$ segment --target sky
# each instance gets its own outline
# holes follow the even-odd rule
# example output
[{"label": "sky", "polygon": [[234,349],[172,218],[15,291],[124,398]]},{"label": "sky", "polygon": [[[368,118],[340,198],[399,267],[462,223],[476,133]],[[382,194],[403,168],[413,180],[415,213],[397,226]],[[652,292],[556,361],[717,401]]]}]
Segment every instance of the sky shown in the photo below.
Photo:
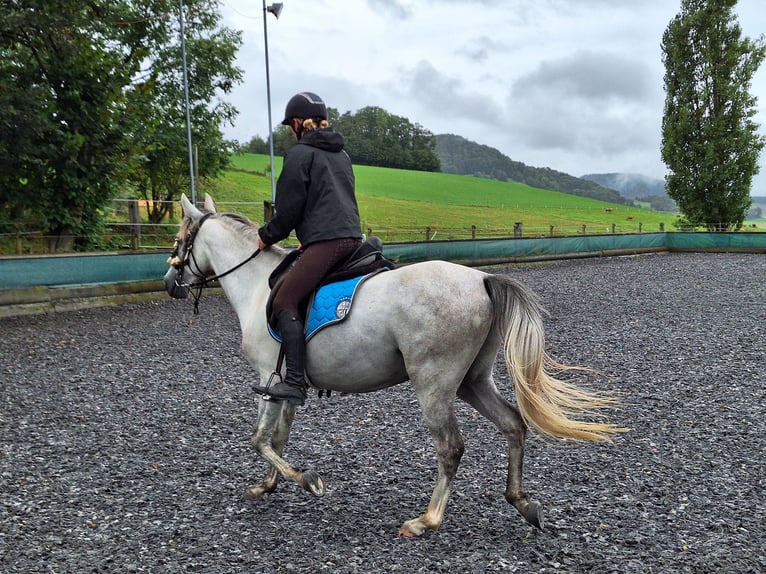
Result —
[{"label": "sky", "polygon": [[[267,20],[272,127],[280,123],[287,100],[298,91],[314,91],[341,114],[374,105],[438,134],[451,133],[497,149],[512,159],[536,167],[547,167],[577,176],[592,173],[636,173],[662,180],[667,171],[660,155],[664,96],[661,38],[671,19],[680,11],[681,0],[284,0],[279,20],[269,13]],[[234,126],[224,127],[224,136],[245,143],[257,135],[265,139],[269,132],[262,0],[220,0],[225,25],[244,34],[237,64],[244,72],[244,81],[223,99],[235,105],[240,112]],[[766,33],[766,11],[761,0],[739,0],[735,9],[744,37],[757,38]],[[766,134],[766,62],[753,78],[751,93],[759,98],[756,119],[761,133]],[[766,158],[763,153],[751,194],[766,196]]]}]

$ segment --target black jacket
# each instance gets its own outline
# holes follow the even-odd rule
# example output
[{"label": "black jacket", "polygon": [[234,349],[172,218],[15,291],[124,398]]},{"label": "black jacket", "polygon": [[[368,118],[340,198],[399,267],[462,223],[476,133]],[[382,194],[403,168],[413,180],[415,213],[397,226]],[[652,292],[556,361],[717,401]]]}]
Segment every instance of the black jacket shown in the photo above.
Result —
[{"label": "black jacket", "polygon": [[294,228],[298,239],[303,246],[319,241],[344,238],[362,238],[361,226],[355,194],[355,180],[350,158],[344,150],[345,141],[342,135],[330,128],[308,131],[285,155],[282,171],[277,181],[275,213],[274,218],[259,230],[260,237],[268,246],[286,238]]}]

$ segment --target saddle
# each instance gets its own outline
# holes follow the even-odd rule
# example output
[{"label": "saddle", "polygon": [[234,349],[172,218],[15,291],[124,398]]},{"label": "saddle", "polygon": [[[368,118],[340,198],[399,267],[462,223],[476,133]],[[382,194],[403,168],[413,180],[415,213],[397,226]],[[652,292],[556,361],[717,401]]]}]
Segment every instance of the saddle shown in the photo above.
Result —
[{"label": "saddle", "polygon": [[[358,277],[362,277],[386,269],[395,269],[395,264],[383,256],[382,249],[382,242],[378,237],[372,236],[362,243],[360,247],[345,260],[336,266],[322,281],[315,291],[300,304],[300,310],[302,317],[305,321],[310,302],[314,299],[317,292],[323,287],[331,284],[349,280]],[[273,271],[268,280],[271,291],[266,307],[266,311],[269,325],[274,331],[276,328],[276,318],[273,314],[273,299],[282,285],[285,275],[295,264],[302,254],[301,249],[295,249],[288,254]]]}]

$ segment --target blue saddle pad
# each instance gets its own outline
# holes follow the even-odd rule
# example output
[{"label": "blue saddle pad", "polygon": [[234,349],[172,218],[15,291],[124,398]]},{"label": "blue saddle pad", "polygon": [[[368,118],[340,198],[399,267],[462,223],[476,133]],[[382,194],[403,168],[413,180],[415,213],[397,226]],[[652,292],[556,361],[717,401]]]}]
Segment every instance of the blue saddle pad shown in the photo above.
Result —
[{"label": "blue saddle pad", "polygon": [[[306,322],[305,333],[307,341],[322,329],[345,319],[351,309],[355,293],[363,281],[378,272],[374,272],[367,275],[356,277],[322,286],[314,295],[310,305]],[[281,337],[269,324],[269,332],[276,341],[281,342]]]}]

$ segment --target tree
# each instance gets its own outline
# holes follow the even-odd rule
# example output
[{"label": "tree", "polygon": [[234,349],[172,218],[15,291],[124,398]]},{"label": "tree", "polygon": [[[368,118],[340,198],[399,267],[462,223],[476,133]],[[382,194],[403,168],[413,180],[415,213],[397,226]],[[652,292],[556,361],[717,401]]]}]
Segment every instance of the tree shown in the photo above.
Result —
[{"label": "tree", "polygon": [[240,150],[249,153],[258,154],[262,154],[269,155],[269,144],[267,139],[264,139],[257,135],[251,138],[249,142],[241,147]]},{"label": "tree", "polygon": [[433,134],[418,124],[413,124],[405,118],[393,115],[378,107],[366,107],[353,114],[348,112],[336,118],[330,117],[337,129],[347,138],[347,151],[355,163],[376,166],[424,171],[439,171],[440,165],[438,158],[434,152],[436,141]]},{"label": "tree", "polygon": [[113,24],[123,19],[124,7],[105,2],[78,2],[41,0],[7,1],[0,3],[0,187],[0,205],[8,215],[33,219],[49,238],[49,250],[56,251],[86,244],[101,223],[100,210],[111,195],[114,181],[123,177],[129,150],[128,135],[132,127],[125,114],[126,101],[124,87],[138,70],[140,62],[148,53],[139,44],[131,41],[134,31]]},{"label": "tree", "polygon": [[[130,183],[148,199],[168,199],[168,194],[154,195],[156,189],[180,191],[189,178],[178,32],[178,2],[171,0],[91,0],[81,3],[68,0],[0,0],[0,220],[25,218],[50,238],[49,251],[86,249],[99,237],[107,203]],[[239,77],[239,71],[231,66],[240,36],[218,27],[218,4],[209,0],[185,0],[189,24],[190,84],[194,136],[199,143],[199,174],[215,173],[229,157],[218,127],[220,122],[232,119],[237,110],[217,99],[219,94],[228,92]]]},{"label": "tree", "polygon": [[[159,223],[172,213],[173,203],[189,185],[188,145],[183,77],[183,67],[178,15],[178,3],[173,0],[165,0],[154,7],[165,15],[157,14],[154,32],[150,38],[151,55],[141,73],[133,82],[132,102],[142,121],[134,133],[133,141],[140,160],[130,176],[130,180],[141,198],[145,199],[148,219],[152,223]],[[221,124],[234,121],[237,110],[219,98],[219,94],[228,93],[241,79],[243,72],[233,64],[241,41],[241,34],[220,26],[221,16],[216,5],[208,0],[184,0],[185,40],[188,65],[188,84],[192,138],[195,148],[195,175],[200,180],[214,177],[228,165],[230,155],[235,146],[226,142],[220,130]]]},{"label": "tree", "polygon": [[[435,152],[436,136],[418,124],[413,124],[407,119],[393,115],[378,107],[365,107],[354,114],[347,112],[342,115],[334,108],[328,108],[328,121],[346,140],[346,149],[355,164],[424,171],[440,171],[440,162]],[[273,132],[275,154],[282,155],[296,143],[289,128],[285,126],[278,126]],[[255,137],[251,142],[256,142],[260,139]]]},{"label": "tree", "polygon": [[741,228],[751,203],[749,195],[753,177],[758,171],[758,158],[766,139],[757,133],[758,126],[753,120],[757,99],[749,93],[752,78],[766,55],[763,35],[756,40],[744,39],[732,10],[737,0],[682,0],[681,11],[669,24],[662,38],[666,98],[662,127],[662,157],[671,172],[667,177],[667,192],[676,202],[686,221],[695,226],[702,226],[711,231],[724,231]]}]

